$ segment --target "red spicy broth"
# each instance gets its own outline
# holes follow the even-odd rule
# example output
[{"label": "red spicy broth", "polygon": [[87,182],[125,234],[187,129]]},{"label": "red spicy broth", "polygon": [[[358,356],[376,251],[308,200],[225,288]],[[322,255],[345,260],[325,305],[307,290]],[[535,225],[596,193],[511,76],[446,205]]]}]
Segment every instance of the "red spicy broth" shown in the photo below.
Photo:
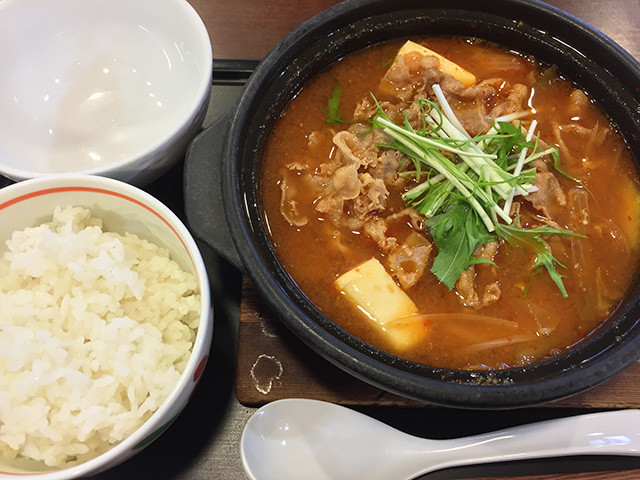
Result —
[{"label": "red spicy broth", "polygon": [[[638,193],[638,176],[629,151],[606,117],[583,92],[546,65],[491,43],[460,38],[434,38],[413,39],[476,75],[478,85],[490,85],[494,93],[468,99],[464,90],[446,94],[453,109],[472,131],[478,114],[482,121],[493,120],[491,112],[532,110],[533,114],[512,121],[526,129],[535,118],[541,141],[560,152],[561,171],[556,169],[550,156],[543,159],[536,176],[552,185],[544,201],[529,202],[525,196],[518,200],[518,217],[524,229],[549,224],[587,237],[550,236],[547,240],[555,259],[567,268],[557,267],[568,295],[565,299],[548,274],[534,267],[535,254],[500,241],[491,257],[493,264],[477,264],[469,274],[470,285],[447,289],[430,271],[437,250],[429,233],[413,216],[403,216],[406,207],[400,196],[417,183],[399,180],[374,160],[358,169],[358,178],[385,178],[388,194],[382,206],[357,217],[360,198],[341,201],[335,211],[326,211],[328,185],[346,155],[333,141],[339,131],[357,132],[363,138],[370,127],[351,123],[328,124],[325,120],[328,102],[337,83],[341,87],[340,111],[344,120],[358,119],[373,109],[362,107],[372,93],[394,115],[409,107],[426,76],[422,58],[405,56],[406,71],[391,76],[390,65],[403,41],[384,43],[346,57],[308,83],[286,109],[272,133],[265,153],[261,181],[263,208],[274,250],[289,274],[310,299],[338,325],[371,345],[409,360],[444,368],[467,369],[496,369],[533,363],[560,353],[584,339],[612,313],[633,281],[638,261],[640,197]],[[420,340],[400,349],[353,304],[337,292],[334,283],[341,275],[373,257],[383,264],[415,305],[420,315],[412,317]],[[416,232],[430,251],[418,280],[407,286],[388,268],[392,257],[388,242],[402,246]],[[376,217],[385,221],[384,239],[373,235],[369,227]],[[406,274],[421,269],[409,264]],[[431,88],[424,90],[432,98]]]}]

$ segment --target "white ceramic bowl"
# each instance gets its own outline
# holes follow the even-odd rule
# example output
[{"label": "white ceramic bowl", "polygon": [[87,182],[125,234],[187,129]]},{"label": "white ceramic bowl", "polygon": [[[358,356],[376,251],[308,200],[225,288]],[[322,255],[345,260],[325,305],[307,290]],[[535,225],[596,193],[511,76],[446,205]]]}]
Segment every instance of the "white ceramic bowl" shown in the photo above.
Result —
[{"label": "white ceramic bowl", "polygon": [[58,480],[84,477],[107,469],[120,463],[144,448],[169,426],[187,403],[202,373],[208,357],[212,336],[213,320],[208,279],[203,260],[195,242],[185,226],[164,204],[138,188],[119,181],[99,176],[71,174],[45,177],[22,182],[0,189],[0,253],[6,250],[4,243],[11,235],[13,231],[40,224],[51,219],[55,206],[83,206],[90,209],[93,215],[102,219],[104,231],[129,232],[168,249],[172,259],[196,276],[200,288],[201,302],[200,322],[193,348],[185,370],[165,401],[149,420],[130,436],[105,453],[86,462],[66,469],[54,471],[42,471],[42,466],[12,463],[0,457],[0,479],[15,478],[15,474],[39,480]]},{"label": "white ceramic bowl", "polygon": [[188,143],[200,129],[209,101],[212,70],[212,52],[208,33],[199,16],[186,0],[1,0],[0,6],[0,110],[5,120],[0,123],[0,173],[17,181],[55,173],[85,173],[102,175],[141,185],[156,179],[182,157]]}]

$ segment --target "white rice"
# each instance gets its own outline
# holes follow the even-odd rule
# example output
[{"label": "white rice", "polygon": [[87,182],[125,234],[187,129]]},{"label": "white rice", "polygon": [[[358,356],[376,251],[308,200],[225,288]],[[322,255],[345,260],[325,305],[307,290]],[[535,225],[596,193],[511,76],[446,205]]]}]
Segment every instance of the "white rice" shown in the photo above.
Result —
[{"label": "white rice", "polygon": [[169,256],[168,252],[134,235],[103,232],[100,219],[92,217],[90,211],[76,206],[54,211],[53,222],[14,233],[7,243],[8,250],[0,260],[0,456],[9,459],[24,457],[41,461],[53,468],[79,463],[106,451],[135,431],[158,409],[178,380],[187,362],[196,333],[200,312],[198,287],[194,277],[181,269]]}]

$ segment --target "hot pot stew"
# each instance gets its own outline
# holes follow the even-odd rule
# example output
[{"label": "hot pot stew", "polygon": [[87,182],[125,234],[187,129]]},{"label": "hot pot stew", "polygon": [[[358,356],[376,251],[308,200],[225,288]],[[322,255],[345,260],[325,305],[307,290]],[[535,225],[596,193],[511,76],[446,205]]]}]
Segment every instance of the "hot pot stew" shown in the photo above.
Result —
[{"label": "hot pot stew", "polygon": [[286,109],[272,133],[265,152],[261,176],[262,207],[272,245],[283,266],[305,294],[336,324],[373,346],[411,361],[452,369],[498,369],[530,364],[560,353],[588,337],[614,311],[635,277],[640,238],[638,175],[626,145],[602,111],[555,67],[482,40],[438,37],[384,43],[346,57],[308,83]]}]

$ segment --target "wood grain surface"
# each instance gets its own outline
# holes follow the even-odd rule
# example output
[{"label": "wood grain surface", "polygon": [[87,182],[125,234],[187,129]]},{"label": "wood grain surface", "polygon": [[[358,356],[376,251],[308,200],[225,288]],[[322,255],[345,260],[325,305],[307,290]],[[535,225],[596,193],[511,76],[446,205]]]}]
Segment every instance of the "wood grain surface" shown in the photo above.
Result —
[{"label": "wood grain surface", "polygon": [[191,0],[190,2],[203,19],[210,34],[214,59],[261,59],[281,40],[296,27],[313,16],[338,3],[338,0],[271,0],[267,1],[245,0]]},{"label": "wood grain surface", "polygon": [[[296,27],[316,14],[340,2],[336,0],[189,0],[192,5],[202,18],[208,29],[212,43],[214,59],[261,59],[283,38]],[[598,29],[628,50],[635,58],[640,58],[640,2],[636,0],[551,0],[544,2],[568,12]]]}]

